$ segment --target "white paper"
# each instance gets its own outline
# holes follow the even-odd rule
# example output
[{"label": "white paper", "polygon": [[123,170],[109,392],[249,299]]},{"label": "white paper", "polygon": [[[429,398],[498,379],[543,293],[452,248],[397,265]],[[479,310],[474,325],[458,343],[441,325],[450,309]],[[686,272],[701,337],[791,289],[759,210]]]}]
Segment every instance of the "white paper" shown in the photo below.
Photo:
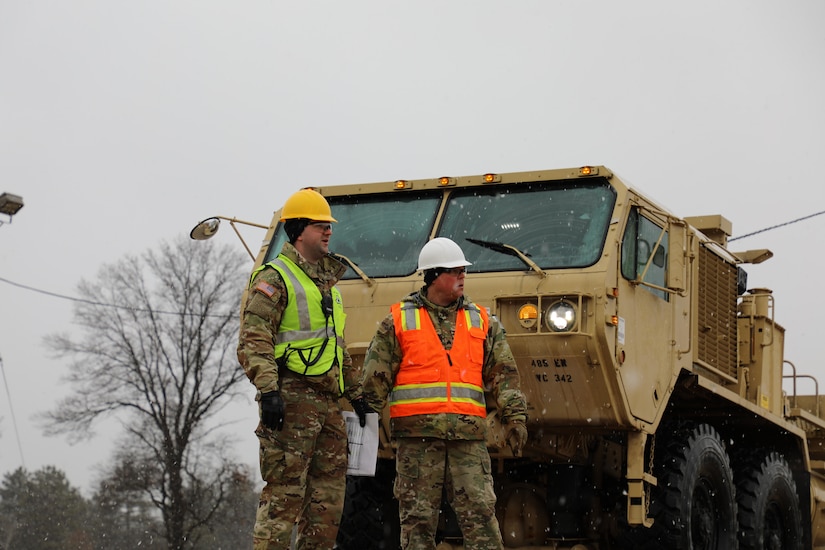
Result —
[{"label": "white paper", "polygon": [[378,427],[379,415],[375,413],[367,413],[366,418],[366,425],[362,428],[356,413],[349,411],[342,411],[347,429],[349,455],[347,475],[366,476],[374,476],[376,467],[379,437],[378,436]]}]

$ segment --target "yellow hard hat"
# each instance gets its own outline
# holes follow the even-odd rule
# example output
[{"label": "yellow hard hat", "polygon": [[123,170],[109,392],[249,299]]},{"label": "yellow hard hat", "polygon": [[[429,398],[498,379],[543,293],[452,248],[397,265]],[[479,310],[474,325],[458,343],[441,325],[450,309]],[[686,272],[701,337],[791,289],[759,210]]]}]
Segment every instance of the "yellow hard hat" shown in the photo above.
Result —
[{"label": "yellow hard hat", "polygon": [[313,189],[309,188],[305,188],[298,191],[288,198],[282,209],[280,221],[303,218],[315,221],[338,222],[331,215],[331,210],[329,205],[325,198],[319,193]]}]

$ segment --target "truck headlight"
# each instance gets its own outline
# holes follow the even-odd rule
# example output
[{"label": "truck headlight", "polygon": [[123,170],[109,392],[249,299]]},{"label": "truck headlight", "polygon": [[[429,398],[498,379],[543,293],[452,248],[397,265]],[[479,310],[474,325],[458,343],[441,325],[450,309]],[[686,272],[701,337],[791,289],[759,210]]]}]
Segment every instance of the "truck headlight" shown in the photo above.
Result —
[{"label": "truck headlight", "polygon": [[554,332],[569,332],[576,326],[576,311],[573,305],[566,301],[562,300],[555,303],[548,308],[545,315],[545,323],[548,329]]}]

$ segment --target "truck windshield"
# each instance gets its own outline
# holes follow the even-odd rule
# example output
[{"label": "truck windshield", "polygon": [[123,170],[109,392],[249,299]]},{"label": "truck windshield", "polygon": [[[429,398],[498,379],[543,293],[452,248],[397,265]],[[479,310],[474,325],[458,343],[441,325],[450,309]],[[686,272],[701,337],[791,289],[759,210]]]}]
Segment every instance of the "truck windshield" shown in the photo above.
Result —
[{"label": "truck windshield", "polygon": [[474,264],[467,271],[477,272],[525,270],[525,263],[516,256],[503,254],[487,246],[466,241],[470,239],[505,244],[518,249],[542,268],[576,268],[592,265],[600,258],[615,199],[615,192],[611,186],[597,182],[559,186],[558,182],[536,183],[514,187],[460,189],[449,200],[438,235],[448,237],[461,245],[468,260]]},{"label": "truck windshield", "polygon": [[[477,187],[451,190],[437,235],[451,238],[461,246],[472,265],[468,267],[468,272],[515,271],[527,269],[525,263],[515,255],[504,254],[488,245],[498,243],[517,248],[542,268],[571,268],[592,265],[600,258],[615,199],[615,190],[604,181],[595,179],[577,183],[537,182],[515,186]],[[373,278],[407,276],[415,272],[419,250],[426,243],[445,195],[442,189],[417,193],[390,193],[374,195],[328,197],[333,215],[339,223],[334,224],[330,250],[351,260],[368,276]],[[279,228],[267,254],[266,261],[274,259],[286,239],[283,230]],[[359,278],[352,269],[348,269],[343,279]],[[487,246],[470,242],[467,238],[485,242]]]},{"label": "truck windshield", "polygon": [[[414,273],[417,267],[418,253],[426,242],[433,226],[442,196],[440,191],[425,193],[392,193],[376,195],[360,195],[328,197],[333,216],[338,222],[333,225],[333,232],[330,242],[330,252],[345,256],[357,265],[368,276],[372,278],[405,276]],[[286,237],[281,226],[276,234],[265,261],[273,259],[280,251]],[[359,278],[354,269],[349,268],[342,279]]]}]

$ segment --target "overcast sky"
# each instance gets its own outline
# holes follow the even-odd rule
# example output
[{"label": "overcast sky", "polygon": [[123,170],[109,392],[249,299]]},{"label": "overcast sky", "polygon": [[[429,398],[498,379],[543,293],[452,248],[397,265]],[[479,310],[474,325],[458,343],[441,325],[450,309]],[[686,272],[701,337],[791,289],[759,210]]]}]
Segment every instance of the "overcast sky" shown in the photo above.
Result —
[{"label": "overcast sky", "polygon": [[[71,482],[89,495],[96,465],[108,462],[114,429],[106,426],[92,443],[70,447],[64,439],[44,437],[30,416],[50,408],[70,390],[60,382],[68,363],[50,357],[42,345],[45,335],[72,331],[72,302],[16,285],[72,297],[81,278],[95,279],[100,266],[188,232],[200,219],[219,214],[266,224],[288,195],[301,187],[604,164],[679,216],[722,214],[733,222],[734,237],[825,211],[821,164],[825,148],[825,2],[744,0],[682,2],[593,0],[583,1],[317,2],[170,0],[0,0],[0,191],[22,195],[26,206],[0,230],[0,349],[5,375],[0,397],[0,476],[24,464],[30,472],[51,464],[65,471]],[[818,280],[825,268],[821,244],[825,216],[818,216],[737,241],[735,249],[770,248],[776,256],[765,264],[749,267],[749,286],[773,288],[777,321],[786,328],[786,355],[800,371],[825,376],[821,351],[823,302]],[[256,465],[255,408],[252,403],[239,405],[239,458]],[[240,244],[228,226],[215,238]],[[256,248],[264,233],[253,230],[246,234]]]}]

